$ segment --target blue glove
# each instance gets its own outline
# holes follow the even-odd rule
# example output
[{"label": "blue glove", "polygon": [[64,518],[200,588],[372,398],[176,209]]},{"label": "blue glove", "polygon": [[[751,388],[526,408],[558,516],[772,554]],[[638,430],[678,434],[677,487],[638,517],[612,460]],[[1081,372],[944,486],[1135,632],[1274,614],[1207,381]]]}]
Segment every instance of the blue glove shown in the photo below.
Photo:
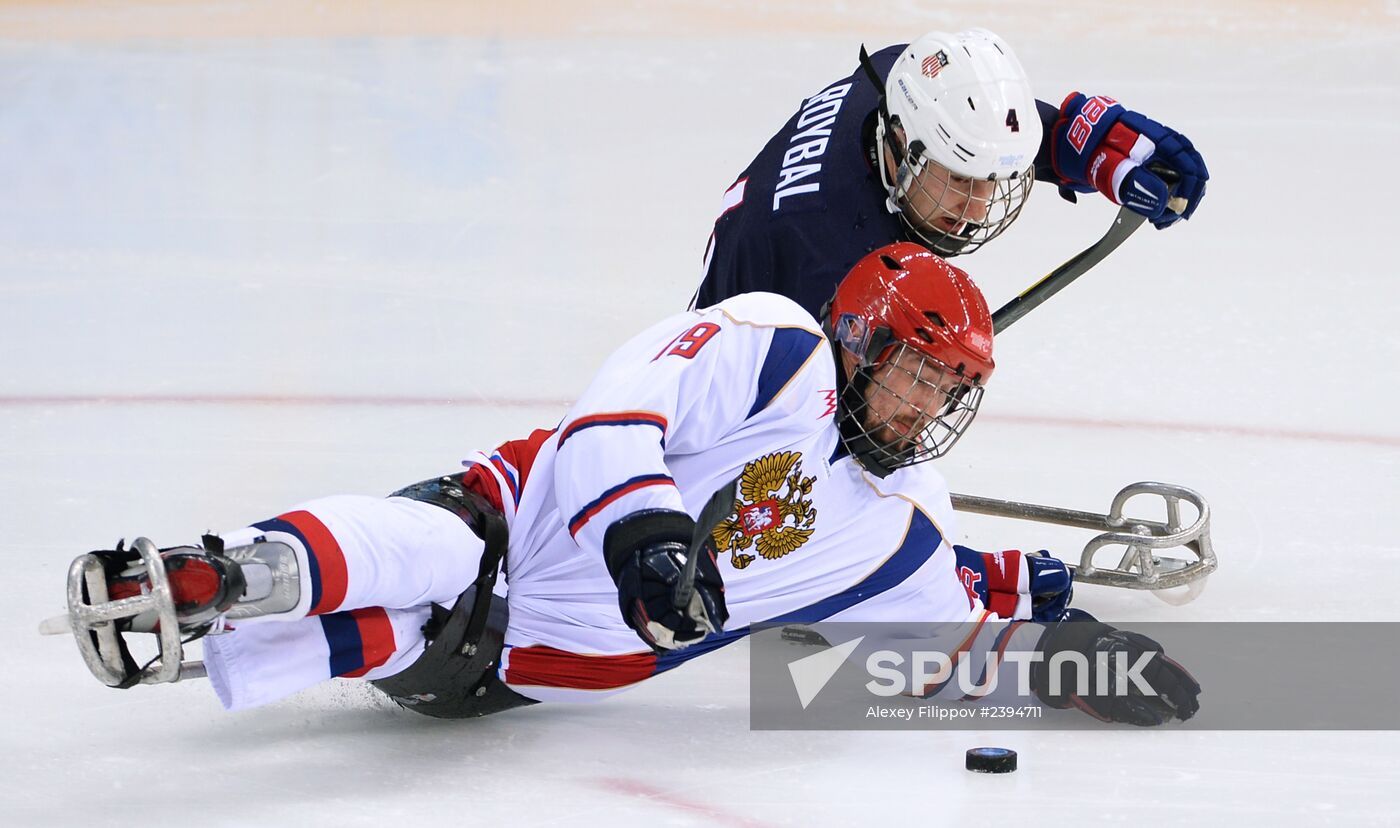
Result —
[{"label": "blue glove", "polygon": [[[1185,136],[1104,96],[1088,97],[1075,91],[1064,100],[1052,134],[1052,167],[1062,181],[1061,192],[1068,200],[1075,201],[1073,193],[1098,191],[1113,201],[1147,217],[1159,230],[1192,216],[1204,195],[1209,176],[1204,160]],[[1169,184],[1156,170],[1176,181],[1174,194]]]},{"label": "blue glove", "polygon": [[1063,562],[1042,551],[1028,555],[1015,550],[993,553],[982,553],[964,546],[954,546],[959,576],[970,597],[980,600],[984,607],[1001,618],[1042,622],[1059,621],[1065,614],[1072,596],[1073,573]]},{"label": "blue glove", "polygon": [[623,620],[656,652],[683,648],[698,642],[711,632],[721,632],[728,617],[723,585],[712,541],[707,540],[700,550],[689,600],[679,607],[683,571],[696,524],[685,513],[653,508],[633,513],[613,523],[606,532],[603,545],[607,567],[618,587],[619,607]]}]

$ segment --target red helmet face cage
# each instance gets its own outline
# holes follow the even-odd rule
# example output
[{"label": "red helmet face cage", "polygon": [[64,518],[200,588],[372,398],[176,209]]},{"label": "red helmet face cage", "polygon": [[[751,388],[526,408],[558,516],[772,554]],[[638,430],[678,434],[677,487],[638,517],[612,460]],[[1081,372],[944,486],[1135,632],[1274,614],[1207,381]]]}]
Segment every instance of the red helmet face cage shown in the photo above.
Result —
[{"label": "red helmet face cage", "polygon": [[839,415],[843,443],[870,471],[881,474],[945,454],[975,418],[985,382],[992,372],[992,317],[980,292],[963,271],[913,243],[899,243],[876,250],[857,263],[839,286],[825,319],[829,335],[855,365],[840,398]]}]

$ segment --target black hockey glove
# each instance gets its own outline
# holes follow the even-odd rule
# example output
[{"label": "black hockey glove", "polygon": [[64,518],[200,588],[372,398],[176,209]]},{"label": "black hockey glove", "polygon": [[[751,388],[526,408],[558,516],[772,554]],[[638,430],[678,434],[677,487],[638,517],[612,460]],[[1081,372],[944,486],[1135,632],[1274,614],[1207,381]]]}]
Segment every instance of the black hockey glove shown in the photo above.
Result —
[{"label": "black hockey glove", "polygon": [[[1043,702],[1055,708],[1076,707],[1100,720],[1155,727],[1176,718],[1184,721],[1191,718],[1199,708],[1200,685],[1184,667],[1166,656],[1161,645],[1144,635],[1112,627],[1079,610],[1069,610],[1064,620],[1049,626],[1039,645],[1045,659],[1032,664],[1031,687]],[[1056,654],[1068,651],[1083,653],[1088,663],[1087,693],[1081,693],[1075,659],[1066,659],[1056,666],[1059,680],[1052,689],[1050,664]],[[1107,681],[1100,677],[1101,669],[1108,669]],[[1139,662],[1147,654],[1149,659],[1137,670]],[[1102,681],[1108,694],[1098,693]]]},{"label": "black hockey glove", "polygon": [[611,524],[604,537],[604,551],[607,567],[618,587],[620,611],[625,622],[656,652],[683,648],[700,641],[709,633],[721,631],[728,618],[722,582],[712,543],[706,538],[694,568],[694,584],[687,584],[684,573],[695,528],[694,520],[682,512],[656,509],[636,512]]}]

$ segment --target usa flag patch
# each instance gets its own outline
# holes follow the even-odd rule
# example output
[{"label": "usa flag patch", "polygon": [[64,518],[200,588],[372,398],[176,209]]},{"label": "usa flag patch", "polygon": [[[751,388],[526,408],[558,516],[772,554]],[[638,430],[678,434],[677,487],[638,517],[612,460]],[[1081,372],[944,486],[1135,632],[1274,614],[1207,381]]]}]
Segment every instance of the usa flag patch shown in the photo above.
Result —
[{"label": "usa flag patch", "polygon": [[947,66],[949,61],[945,51],[941,50],[936,53],[925,58],[922,62],[922,71],[924,75],[930,78],[936,78],[942,67]]}]

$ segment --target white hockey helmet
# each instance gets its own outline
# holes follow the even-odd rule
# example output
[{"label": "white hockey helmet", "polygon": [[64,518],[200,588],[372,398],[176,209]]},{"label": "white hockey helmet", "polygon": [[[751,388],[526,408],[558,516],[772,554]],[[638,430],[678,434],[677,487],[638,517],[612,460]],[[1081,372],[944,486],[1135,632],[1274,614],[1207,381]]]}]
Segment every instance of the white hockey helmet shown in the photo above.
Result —
[{"label": "white hockey helmet", "polygon": [[1008,45],[986,29],[973,29],[955,34],[935,32],[924,35],[905,48],[892,67],[885,84],[885,104],[877,129],[877,144],[888,149],[896,168],[892,177],[885,162],[878,166],[893,203],[914,232],[943,255],[969,252],[1002,232],[1018,215],[1034,179],[1034,161],[1042,140],[1042,128],[1033,92],[1024,70]]}]

